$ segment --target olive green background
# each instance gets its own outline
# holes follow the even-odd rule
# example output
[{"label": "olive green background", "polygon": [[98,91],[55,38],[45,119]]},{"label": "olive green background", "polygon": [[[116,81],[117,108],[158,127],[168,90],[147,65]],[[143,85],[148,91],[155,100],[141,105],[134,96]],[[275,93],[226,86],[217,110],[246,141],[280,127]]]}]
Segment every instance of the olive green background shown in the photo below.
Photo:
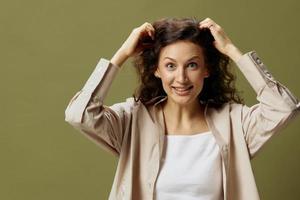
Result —
[{"label": "olive green background", "polygon": [[[200,19],[210,17],[223,27],[225,31],[235,44],[245,53],[251,50],[255,50],[276,79],[288,87],[296,96],[300,97],[299,76],[300,72],[299,17],[300,3],[296,0],[277,1],[241,0],[232,1],[200,0],[170,1],[141,1],[104,1],[88,0],[84,1],[56,0],[49,1],[41,0],[2,0],[0,8],[0,90],[1,94],[0,107],[0,199],[11,200],[58,200],[107,199],[112,185],[117,162],[117,158],[104,151],[86,138],[64,121],[64,111],[70,99],[83,85],[101,57],[110,59],[134,28],[145,22],[151,22],[162,17],[184,17],[193,16]],[[270,200],[289,199],[300,199],[300,161],[299,157],[300,147],[299,117],[270,141],[253,161],[253,168],[262,199]],[[137,79],[129,59],[114,81],[105,103],[112,104],[121,101],[132,95]],[[237,88],[243,91],[243,96],[249,106],[257,102],[255,93],[237,68]]]}]

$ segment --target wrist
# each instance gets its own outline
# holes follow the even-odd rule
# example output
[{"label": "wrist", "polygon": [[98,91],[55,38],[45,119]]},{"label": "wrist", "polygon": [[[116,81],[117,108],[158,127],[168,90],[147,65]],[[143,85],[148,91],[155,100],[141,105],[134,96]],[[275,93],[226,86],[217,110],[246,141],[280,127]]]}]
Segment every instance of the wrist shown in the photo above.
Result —
[{"label": "wrist", "polygon": [[119,67],[121,67],[123,63],[127,60],[128,56],[122,49],[119,49],[113,56],[110,61],[113,64]]},{"label": "wrist", "polygon": [[226,54],[226,55],[230,57],[234,62],[236,62],[241,58],[243,54],[242,53],[237,47],[232,44],[231,44],[227,47]]}]

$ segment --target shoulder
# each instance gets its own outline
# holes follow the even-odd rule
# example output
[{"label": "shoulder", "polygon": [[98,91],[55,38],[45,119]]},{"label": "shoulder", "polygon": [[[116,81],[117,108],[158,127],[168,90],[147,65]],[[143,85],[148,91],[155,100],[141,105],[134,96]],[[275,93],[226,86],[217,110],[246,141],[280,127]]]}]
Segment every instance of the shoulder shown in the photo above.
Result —
[{"label": "shoulder", "polygon": [[228,103],[229,105],[227,106],[229,106],[231,111],[235,111],[240,110],[245,106],[247,105],[239,103],[231,102],[233,103]]}]

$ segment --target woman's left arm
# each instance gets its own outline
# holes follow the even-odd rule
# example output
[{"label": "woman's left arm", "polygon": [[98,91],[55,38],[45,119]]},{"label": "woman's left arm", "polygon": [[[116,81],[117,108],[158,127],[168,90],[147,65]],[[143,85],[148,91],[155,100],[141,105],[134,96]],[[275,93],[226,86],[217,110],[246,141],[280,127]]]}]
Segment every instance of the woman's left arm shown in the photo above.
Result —
[{"label": "woman's left arm", "polygon": [[260,59],[255,51],[251,51],[244,54],[236,47],[226,35],[222,28],[212,20],[208,18],[199,23],[199,28],[209,28],[215,39],[214,44],[219,51],[228,56],[234,61],[257,94],[258,103],[250,107],[242,104],[241,115],[241,121],[244,135],[249,151],[250,156],[253,157],[268,139],[286,125],[291,119],[296,117],[300,112],[300,104],[298,98],[290,92],[288,88],[275,79],[268,70],[265,64]]}]

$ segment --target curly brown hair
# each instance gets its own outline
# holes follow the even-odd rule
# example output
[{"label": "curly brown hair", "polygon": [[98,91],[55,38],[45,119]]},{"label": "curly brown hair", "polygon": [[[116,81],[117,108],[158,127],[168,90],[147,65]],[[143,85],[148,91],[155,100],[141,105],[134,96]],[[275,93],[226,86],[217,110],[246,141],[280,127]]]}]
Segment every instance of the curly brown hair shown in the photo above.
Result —
[{"label": "curly brown hair", "polygon": [[143,48],[140,54],[133,57],[133,65],[135,66],[139,79],[139,85],[133,96],[136,102],[140,100],[141,102],[145,104],[155,97],[160,96],[167,96],[162,85],[161,79],[156,77],[154,73],[157,69],[160,51],[164,47],[179,40],[185,40],[190,41],[202,47],[204,56],[204,60],[208,69],[210,76],[204,79],[204,85],[202,90],[198,96],[200,103],[210,103],[210,106],[217,108],[228,102],[244,103],[244,100],[239,96],[234,84],[236,77],[230,70],[230,60],[228,56],[217,50],[213,44],[214,38],[208,28],[200,29],[198,25],[200,21],[193,17],[187,18],[174,18],[166,17],[153,22],[152,25],[155,30],[154,40],[152,40],[150,36],[145,36],[140,39],[140,44]]}]

